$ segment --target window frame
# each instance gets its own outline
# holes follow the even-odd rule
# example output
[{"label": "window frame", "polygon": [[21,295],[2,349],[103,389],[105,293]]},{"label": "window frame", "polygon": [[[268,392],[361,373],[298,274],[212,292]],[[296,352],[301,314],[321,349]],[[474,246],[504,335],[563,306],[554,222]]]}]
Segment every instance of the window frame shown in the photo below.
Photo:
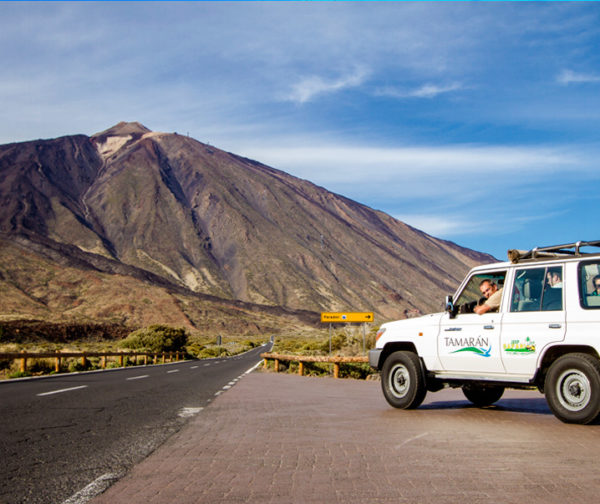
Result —
[{"label": "window frame", "polygon": [[[494,281],[499,288],[505,289],[507,282],[510,268],[506,268],[504,269],[497,269],[478,271],[468,276],[456,293],[454,297],[454,303],[457,309],[456,315],[466,315],[474,313],[470,311],[466,312],[459,311],[462,304],[458,302],[461,297],[468,289],[469,285],[474,278],[480,278],[476,283],[476,287],[479,292],[479,283],[486,279]],[[492,313],[497,313],[502,311],[502,304],[507,293],[503,290],[502,297],[502,301],[498,311]],[[479,298],[468,302],[467,304],[471,304],[473,301],[477,301],[483,296],[479,293]]]},{"label": "window frame", "polygon": [[583,276],[582,276],[585,266],[589,265],[594,264],[598,265],[600,271],[600,257],[595,259],[591,259],[584,261],[578,262],[577,274],[577,278],[579,295],[580,307],[585,310],[600,310],[600,305],[595,306],[587,304],[587,300],[588,294],[583,292],[584,287],[583,282]]},{"label": "window frame", "polygon": [[[513,273],[510,294],[510,298],[508,304],[508,313],[535,313],[554,312],[565,311],[565,267],[564,263],[559,263],[557,264],[551,264],[533,265],[526,267],[515,267]],[[515,288],[520,273],[535,270],[543,270],[542,281],[542,285],[539,297],[537,309],[533,310],[517,310],[513,309],[514,304]],[[560,272],[562,281],[561,294],[560,301],[561,301],[559,309],[544,309],[544,298],[546,289],[545,286],[547,276],[550,270],[560,268]]]}]

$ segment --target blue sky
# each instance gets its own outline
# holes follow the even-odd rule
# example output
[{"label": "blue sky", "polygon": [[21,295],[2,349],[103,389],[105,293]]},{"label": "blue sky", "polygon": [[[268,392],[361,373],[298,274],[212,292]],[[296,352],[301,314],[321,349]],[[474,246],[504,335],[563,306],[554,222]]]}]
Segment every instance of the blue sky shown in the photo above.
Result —
[{"label": "blue sky", "polygon": [[165,2],[66,2],[0,3],[0,8],[0,143],[102,131],[120,121],[138,121],[155,131],[187,133],[202,142],[266,163],[385,212],[431,234],[504,259],[506,250],[600,238],[595,209],[600,206],[600,169],[600,2],[489,2],[478,3],[430,2]]}]

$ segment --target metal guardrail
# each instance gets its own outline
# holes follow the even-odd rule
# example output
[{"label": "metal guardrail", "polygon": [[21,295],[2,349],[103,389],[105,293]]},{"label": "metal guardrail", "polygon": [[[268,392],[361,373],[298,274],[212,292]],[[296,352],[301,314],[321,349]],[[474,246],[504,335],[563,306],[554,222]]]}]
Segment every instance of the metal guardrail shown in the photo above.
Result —
[{"label": "metal guardrail", "polygon": [[368,356],[356,356],[352,357],[344,356],[312,356],[292,355],[272,353],[264,353],[260,355],[264,360],[264,367],[266,368],[269,360],[274,360],[275,368],[275,372],[279,372],[279,364],[281,361],[288,362],[299,362],[298,373],[301,377],[304,372],[304,363],[333,363],[333,374],[334,378],[339,378],[340,364],[347,363],[364,363],[368,362]]},{"label": "metal guardrail", "polygon": [[105,370],[108,357],[118,357],[119,361],[120,367],[124,367],[130,359],[133,359],[134,365],[138,365],[138,357],[143,358],[144,365],[148,365],[150,358],[153,364],[163,363],[177,361],[185,357],[185,352],[161,352],[157,353],[149,352],[46,352],[31,352],[24,351],[18,352],[0,353],[0,360],[20,360],[20,371],[24,373],[27,372],[28,364],[28,359],[55,359],[55,371],[60,373],[62,359],[69,358],[80,358],[83,367],[87,366],[87,359],[91,357],[101,357],[101,368]]}]

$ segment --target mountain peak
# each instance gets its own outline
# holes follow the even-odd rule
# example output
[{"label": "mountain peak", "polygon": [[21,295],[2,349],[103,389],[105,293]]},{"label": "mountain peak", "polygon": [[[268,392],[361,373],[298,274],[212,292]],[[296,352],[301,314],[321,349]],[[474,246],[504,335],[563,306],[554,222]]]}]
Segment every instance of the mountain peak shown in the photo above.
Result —
[{"label": "mountain peak", "polygon": [[151,132],[151,130],[147,128],[139,122],[128,122],[122,121],[108,129],[98,133],[91,136],[97,138],[102,138],[120,136],[138,136],[146,134]]},{"label": "mountain peak", "polygon": [[100,155],[106,159],[117,151],[122,147],[132,141],[135,141],[152,131],[138,122],[126,122],[122,121],[106,130],[95,134],[91,137]]}]

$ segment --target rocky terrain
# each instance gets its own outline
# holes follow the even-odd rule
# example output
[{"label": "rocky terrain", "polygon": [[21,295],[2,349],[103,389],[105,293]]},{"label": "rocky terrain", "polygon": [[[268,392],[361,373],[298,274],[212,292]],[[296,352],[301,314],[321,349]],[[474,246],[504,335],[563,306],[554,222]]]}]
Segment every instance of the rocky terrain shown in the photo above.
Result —
[{"label": "rocky terrain", "polygon": [[319,311],[375,311],[379,320],[438,310],[445,294],[453,292],[469,267],[493,258],[428,235],[380,212],[263,164],[231,154],[182,135],[152,132],[138,123],[121,123],[100,133],[0,145],[0,318],[76,319],[136,324],[162,322],[200,328],[206,321],[262,328],[291,323],[309,323]]}]

